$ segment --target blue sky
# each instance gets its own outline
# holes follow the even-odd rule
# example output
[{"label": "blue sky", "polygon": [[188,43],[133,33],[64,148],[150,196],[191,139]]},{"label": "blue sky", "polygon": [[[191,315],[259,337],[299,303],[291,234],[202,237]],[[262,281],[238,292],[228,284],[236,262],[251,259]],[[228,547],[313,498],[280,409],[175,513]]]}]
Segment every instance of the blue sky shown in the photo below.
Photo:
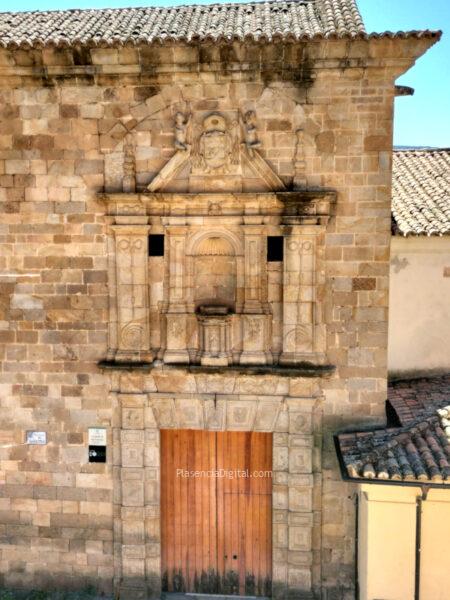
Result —
[{"label": "blue sky", "polygon": [[[394,144],[398,145],[450,147],[450,0],[357,0],[364,18],[367,29],[371,31],[426,29],[443,29],[444,35],[440,42],[428,51],[409,72],[399,79],[398,83],[415,88],[415,95],[411,97],[401,97],[396,100]],[[0,10],[45,10],[71,8],[90,8],[156,5],[161,6],[196,3],[210,3],[204,0],[193,2],[186,0],[99,0],[17,0],[14,4],[6,0],[0,0]]]}]

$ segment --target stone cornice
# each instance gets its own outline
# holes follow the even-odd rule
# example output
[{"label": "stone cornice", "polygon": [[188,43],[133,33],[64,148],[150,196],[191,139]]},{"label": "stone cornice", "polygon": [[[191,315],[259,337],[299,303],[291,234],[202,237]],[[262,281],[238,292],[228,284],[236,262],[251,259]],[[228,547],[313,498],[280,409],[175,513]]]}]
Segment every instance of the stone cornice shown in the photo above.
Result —
[{"label": "stone cornice", "polygon": [[212,217],[233,216],[268,215],[284,217],[289,222],[293,219],[298,222],[305,222],[309,224],[325,224],[332,211],[332,207],[336,200],[336,192],[328,189],[310,190],[284,192],[240,193],[229,192],[217,193],[100,193],[98,198],[106,204],[107,215],[116,217],[116,223],[130,223],[132,218],[147,216],[186,217],[207,216]]},{"label": "stone cornice", "polygon": [[235,71],[246,72],[254,78],[256,72],[277,74],[280,79],[294,79],[298,85],[311,85],[315,77],[314,71],[340,69],[364,69],[389,67],[400,73],[406,71],[410,64],[441,38],[439,32],[430,32],[424,36],[396,37],[387,36],[358,39],[319,39],[304,41],[275,42],[267,44],[260,44],[252,42],[216,43],[173,43],[133,46],[122,46],[26,47],[0,48],[0,78],[29,78],[46,81],[50,85],[62,84],[76,79],[78,83],[100,83],[106,78],[127,77],[130,82],[140,83],[157,80],[163,74],[185,74],[191,77],[201,72],[215,72],[228,77]]},{"label": "stone cornice", "polygon": [[164,373],[177,372],[208,375],[221,374],[235,377],[241,375],[261,377],[265,375],[270,376],[296,378],[296,377],[307,378],[316,378],[331,377],[337,368],[333,365],[327,364],[315,364],[310,362],[288,365],[231,365],[226,367],[220,366],[207,366],[192,364],[174,364],[174,365],[151,362],[118,362],[105,360],[98,363],[98,367],[103,370],[136,371],[143,371],[148,372],[156,370],[157,372]]}]

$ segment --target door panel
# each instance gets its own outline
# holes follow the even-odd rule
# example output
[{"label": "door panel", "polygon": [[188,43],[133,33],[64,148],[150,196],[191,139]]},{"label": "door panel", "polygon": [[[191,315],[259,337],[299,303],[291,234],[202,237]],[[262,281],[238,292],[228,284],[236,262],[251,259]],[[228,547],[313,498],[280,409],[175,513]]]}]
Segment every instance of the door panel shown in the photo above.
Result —
[{"label": "door panel", "polygon": [[[163,590],[258,595],[270,595],[272,552],[271,544],[272,532],[272,434],[250,432],[216,432],[193,430],[161,430],[161,522]],[[179,470],[192,472],[185,477]],[[255,471],[261,473],[259,477],[253,476]]]}]

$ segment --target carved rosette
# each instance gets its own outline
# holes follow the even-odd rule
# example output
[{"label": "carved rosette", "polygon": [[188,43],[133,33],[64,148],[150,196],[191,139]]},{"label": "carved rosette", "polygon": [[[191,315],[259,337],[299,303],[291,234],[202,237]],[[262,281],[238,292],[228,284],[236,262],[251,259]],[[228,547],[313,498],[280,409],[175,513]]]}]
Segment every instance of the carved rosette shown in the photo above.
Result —
[{"label": "carved rosette", "polygon": [[116,225],[112,227],[115,235],[115,242],[117,313],[117,347],[115,359],[120,362],[138,362],[151,360],[149,330],[148,271],[147,262],[148,258],[147,243],[149,227],[145,225]]}]

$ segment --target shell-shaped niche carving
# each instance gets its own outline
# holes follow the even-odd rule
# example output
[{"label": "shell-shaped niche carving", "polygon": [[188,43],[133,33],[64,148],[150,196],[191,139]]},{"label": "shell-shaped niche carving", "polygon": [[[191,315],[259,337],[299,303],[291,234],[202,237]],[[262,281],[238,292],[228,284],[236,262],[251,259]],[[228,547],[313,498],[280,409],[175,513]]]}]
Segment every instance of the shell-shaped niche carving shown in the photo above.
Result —
[{"label": "shell-shaped niche carving", "polygon": [[197,255],[202,256],[234,256],[234,252],[233,248],[229,242],[225,239],[221,237],[209,237],[201,241],[197,249]]},{"label": "shell-shaped niche carving", "polygon": [[196,309],[203,305],[210,306],[223,305],[234,311],[236,300],[236,260],[233,247],[227,239],[219,236],[211,236],[201,241],[197,247],[194,259],[194,296]]}]

